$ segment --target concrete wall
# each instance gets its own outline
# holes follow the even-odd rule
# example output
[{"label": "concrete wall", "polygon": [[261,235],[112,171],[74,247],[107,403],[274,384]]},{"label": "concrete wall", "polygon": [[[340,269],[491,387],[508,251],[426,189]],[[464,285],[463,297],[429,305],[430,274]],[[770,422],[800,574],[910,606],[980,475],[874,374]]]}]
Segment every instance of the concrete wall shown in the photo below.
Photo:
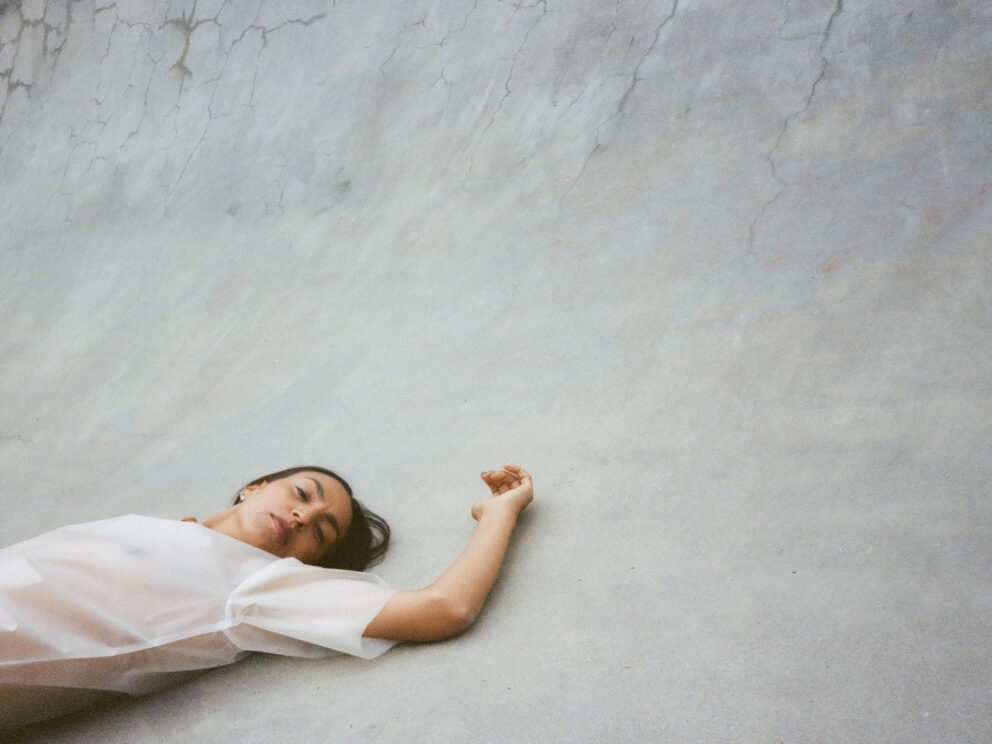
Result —
[{"label": "concrete wall", "polygon": [[452,643],[399,647],[374,663],[257,658],[165,692],[85,713],[24,733],[23,742],[202,742],[357,741],[986,742],[992,740],[992,515],[989,484],[992,473],[992,5],[921,0],[700,1],[200,2],[0,2],[0,546],[60,525],[129,512],[175,517],[215,512],[243,482],[263,472],[311,460],[339,469],[394,526],[395,548],[377,572],[398,587],[429,583],[466,543],[479,471],[516,460],[534,473],[537,499],[517,533],[504,576],[477,626]]}]

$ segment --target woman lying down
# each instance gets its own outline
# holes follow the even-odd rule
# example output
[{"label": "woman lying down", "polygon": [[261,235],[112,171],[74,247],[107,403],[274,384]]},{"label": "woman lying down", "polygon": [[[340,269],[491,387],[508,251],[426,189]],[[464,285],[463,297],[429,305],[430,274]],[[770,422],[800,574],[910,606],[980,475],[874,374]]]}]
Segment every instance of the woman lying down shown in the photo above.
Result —
[{"label": "woman lying down", "polygon": [[197,523],[130,515],[61,528],[0,550],[0,730],[69,712],[116,693],[144,694],[188,677],[192,672],[235,662],[251,651],[317,658],[340,652],[373,659],[399,641],[436,641],[459,634],[474,621],[495,581],[518,516],[534,497],[530,475],[517,465],[481,474],[492,495],[473,504],[472,515],[478,523],[465,551],[438,579],[424,589],[397,592],[376,576],[361,572],[381,558],[389,544],[389,525],[354,498],[351,487],[334,472],[318,467],[293,468],[258,478],[241,489],[230,507]]}]

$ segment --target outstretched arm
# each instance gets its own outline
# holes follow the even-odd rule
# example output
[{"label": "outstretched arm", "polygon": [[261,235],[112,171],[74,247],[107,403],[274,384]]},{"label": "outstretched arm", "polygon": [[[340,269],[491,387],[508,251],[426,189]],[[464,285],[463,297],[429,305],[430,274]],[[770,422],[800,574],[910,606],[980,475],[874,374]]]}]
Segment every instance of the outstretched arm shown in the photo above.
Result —
[{"label": "outstretched arm", "polygon": [[363,632],[366,637],[411,641],[432,641],[445,639],[462,632],[473,623],[495,582],[519,514],[533,500],[533,489],[530,475],[517,465],[506,465],[502,471],[489,471],[481,475],[493,494],[472,506],[472,516],[479,522],[466,549],[436,581],[424,589],[396,592]]}]

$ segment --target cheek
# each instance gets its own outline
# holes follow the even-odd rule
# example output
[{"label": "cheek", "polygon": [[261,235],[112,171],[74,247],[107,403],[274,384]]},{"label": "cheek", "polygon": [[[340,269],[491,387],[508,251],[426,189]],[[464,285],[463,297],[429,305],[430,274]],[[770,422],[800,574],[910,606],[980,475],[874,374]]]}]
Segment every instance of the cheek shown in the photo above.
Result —
[{"label": "cheek", "polygon": [[316,562],[323,554],[324,549],[323,545],[319,544],[316,537],[300,534],[292,545],[291,554],[302,562],[312,564]]}]

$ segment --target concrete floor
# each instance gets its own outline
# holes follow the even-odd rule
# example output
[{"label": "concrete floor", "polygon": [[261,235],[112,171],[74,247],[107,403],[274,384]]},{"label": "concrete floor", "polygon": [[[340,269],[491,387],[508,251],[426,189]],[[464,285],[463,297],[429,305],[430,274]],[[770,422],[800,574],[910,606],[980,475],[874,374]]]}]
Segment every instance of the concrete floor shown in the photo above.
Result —
[{"label": "concrete floor", "polygon": [[395,528],[394,550],[376,572],[400,588],[427,584],[457,555],[471,531],[470,504],[484,492],[477,472],[513,460],[533,471],[538,498],[516,536],[504,576],[477,626],[447,644],[398,647],[376,661],[255,658],[161,693],[94,710],[24,732],[21,742],[487,741],[492,742],[992,742],[992,5],[974,0],[699,1],[199,2],[0,2],[0,462],[0,546],[67,524],[130,512],[170,517],[213,513],[250,477],[309,460],[339,469]]}]

